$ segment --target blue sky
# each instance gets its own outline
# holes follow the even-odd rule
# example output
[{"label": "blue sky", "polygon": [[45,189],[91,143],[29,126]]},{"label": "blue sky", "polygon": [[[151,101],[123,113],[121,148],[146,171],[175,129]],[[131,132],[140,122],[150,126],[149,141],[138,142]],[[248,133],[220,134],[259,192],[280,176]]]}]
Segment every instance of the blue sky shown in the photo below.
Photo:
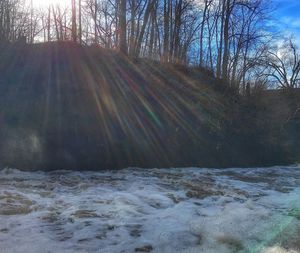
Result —
[{"label": "blue sky", "polygon": [[275,6],[277,7],[274,13],[275,24],[277,24],[284,33],[284,34],[288,36],[292,32],[300,48],[300,0],[274,0]]}]

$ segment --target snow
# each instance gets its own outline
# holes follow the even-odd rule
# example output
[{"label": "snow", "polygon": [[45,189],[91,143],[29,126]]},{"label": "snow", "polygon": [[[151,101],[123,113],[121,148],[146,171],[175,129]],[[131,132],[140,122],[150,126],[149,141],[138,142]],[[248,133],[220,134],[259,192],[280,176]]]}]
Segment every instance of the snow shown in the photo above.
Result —
[{"label": "snow", "polygon": [[271,253],[300,253],[300,166],[289,167],[217,169],[194,168],[148,169],[129,168],[120,171],[86,172],[70,171],[38,172],[26,172],[14,169],[4,169],[0,171],[0,237],[1,253],[42,252],[107,252],[111,253],[132,252],[181,252],[191,253],[195,252],[216,253],[246,252]]}]

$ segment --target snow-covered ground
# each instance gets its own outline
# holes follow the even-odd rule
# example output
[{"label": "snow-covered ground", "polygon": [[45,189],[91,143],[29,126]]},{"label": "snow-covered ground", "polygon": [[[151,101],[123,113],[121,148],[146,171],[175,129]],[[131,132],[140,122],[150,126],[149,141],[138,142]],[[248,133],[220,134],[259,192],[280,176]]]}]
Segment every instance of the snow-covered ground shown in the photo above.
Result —
[{"label": "snow-covered ground", "polygon": [[95,172],[70,172],[66,171],[44,172],[23,172],[12,169],[0,170],[0,252],[36,253],[101,252],[105,253],[150,252],[221,253],[238,252],[285,253],[300,252],[300,167],[273,167],[271,168],[239,169],[201,169],[197,168],[173,169],[154,169],[148,170],[133,168],[117,171]]}]

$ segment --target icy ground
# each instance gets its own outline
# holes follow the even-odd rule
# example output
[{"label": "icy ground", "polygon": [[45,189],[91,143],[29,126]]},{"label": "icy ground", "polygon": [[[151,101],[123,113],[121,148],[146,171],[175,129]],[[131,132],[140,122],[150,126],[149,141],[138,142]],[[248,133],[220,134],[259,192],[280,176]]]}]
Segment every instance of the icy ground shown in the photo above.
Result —
[{"label": "icy ground", "polygon": [[203,169],[195,168],[179,169],[145,170],[133,168],[120,171],[92,172],[70,172],[66,171],[44,172],[23,172],[11,169],[0,170],[0,252],[41,253],[95,252],[116,253],[144,252],[171,253],[175,252],[198,253],[256,252],[261,253],[291,253],[300,252],[300,167],[273,167],[271,168],[239,169]]}]

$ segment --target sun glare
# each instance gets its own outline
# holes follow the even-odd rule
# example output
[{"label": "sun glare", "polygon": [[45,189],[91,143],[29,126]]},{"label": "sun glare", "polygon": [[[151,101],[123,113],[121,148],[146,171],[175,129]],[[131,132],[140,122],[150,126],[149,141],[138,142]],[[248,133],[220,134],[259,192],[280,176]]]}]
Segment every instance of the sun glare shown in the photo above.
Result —
[{"label": "sun glare", "polygon": [[[71,1],[72,0],[32,0],[32,4],[33,4],[34,7],[46,7],[50,5],[54,5],[55,7],[55,5],[66,6],[70,5]],[[28,0],[30,1],[31,1],[31,0]]]}]

